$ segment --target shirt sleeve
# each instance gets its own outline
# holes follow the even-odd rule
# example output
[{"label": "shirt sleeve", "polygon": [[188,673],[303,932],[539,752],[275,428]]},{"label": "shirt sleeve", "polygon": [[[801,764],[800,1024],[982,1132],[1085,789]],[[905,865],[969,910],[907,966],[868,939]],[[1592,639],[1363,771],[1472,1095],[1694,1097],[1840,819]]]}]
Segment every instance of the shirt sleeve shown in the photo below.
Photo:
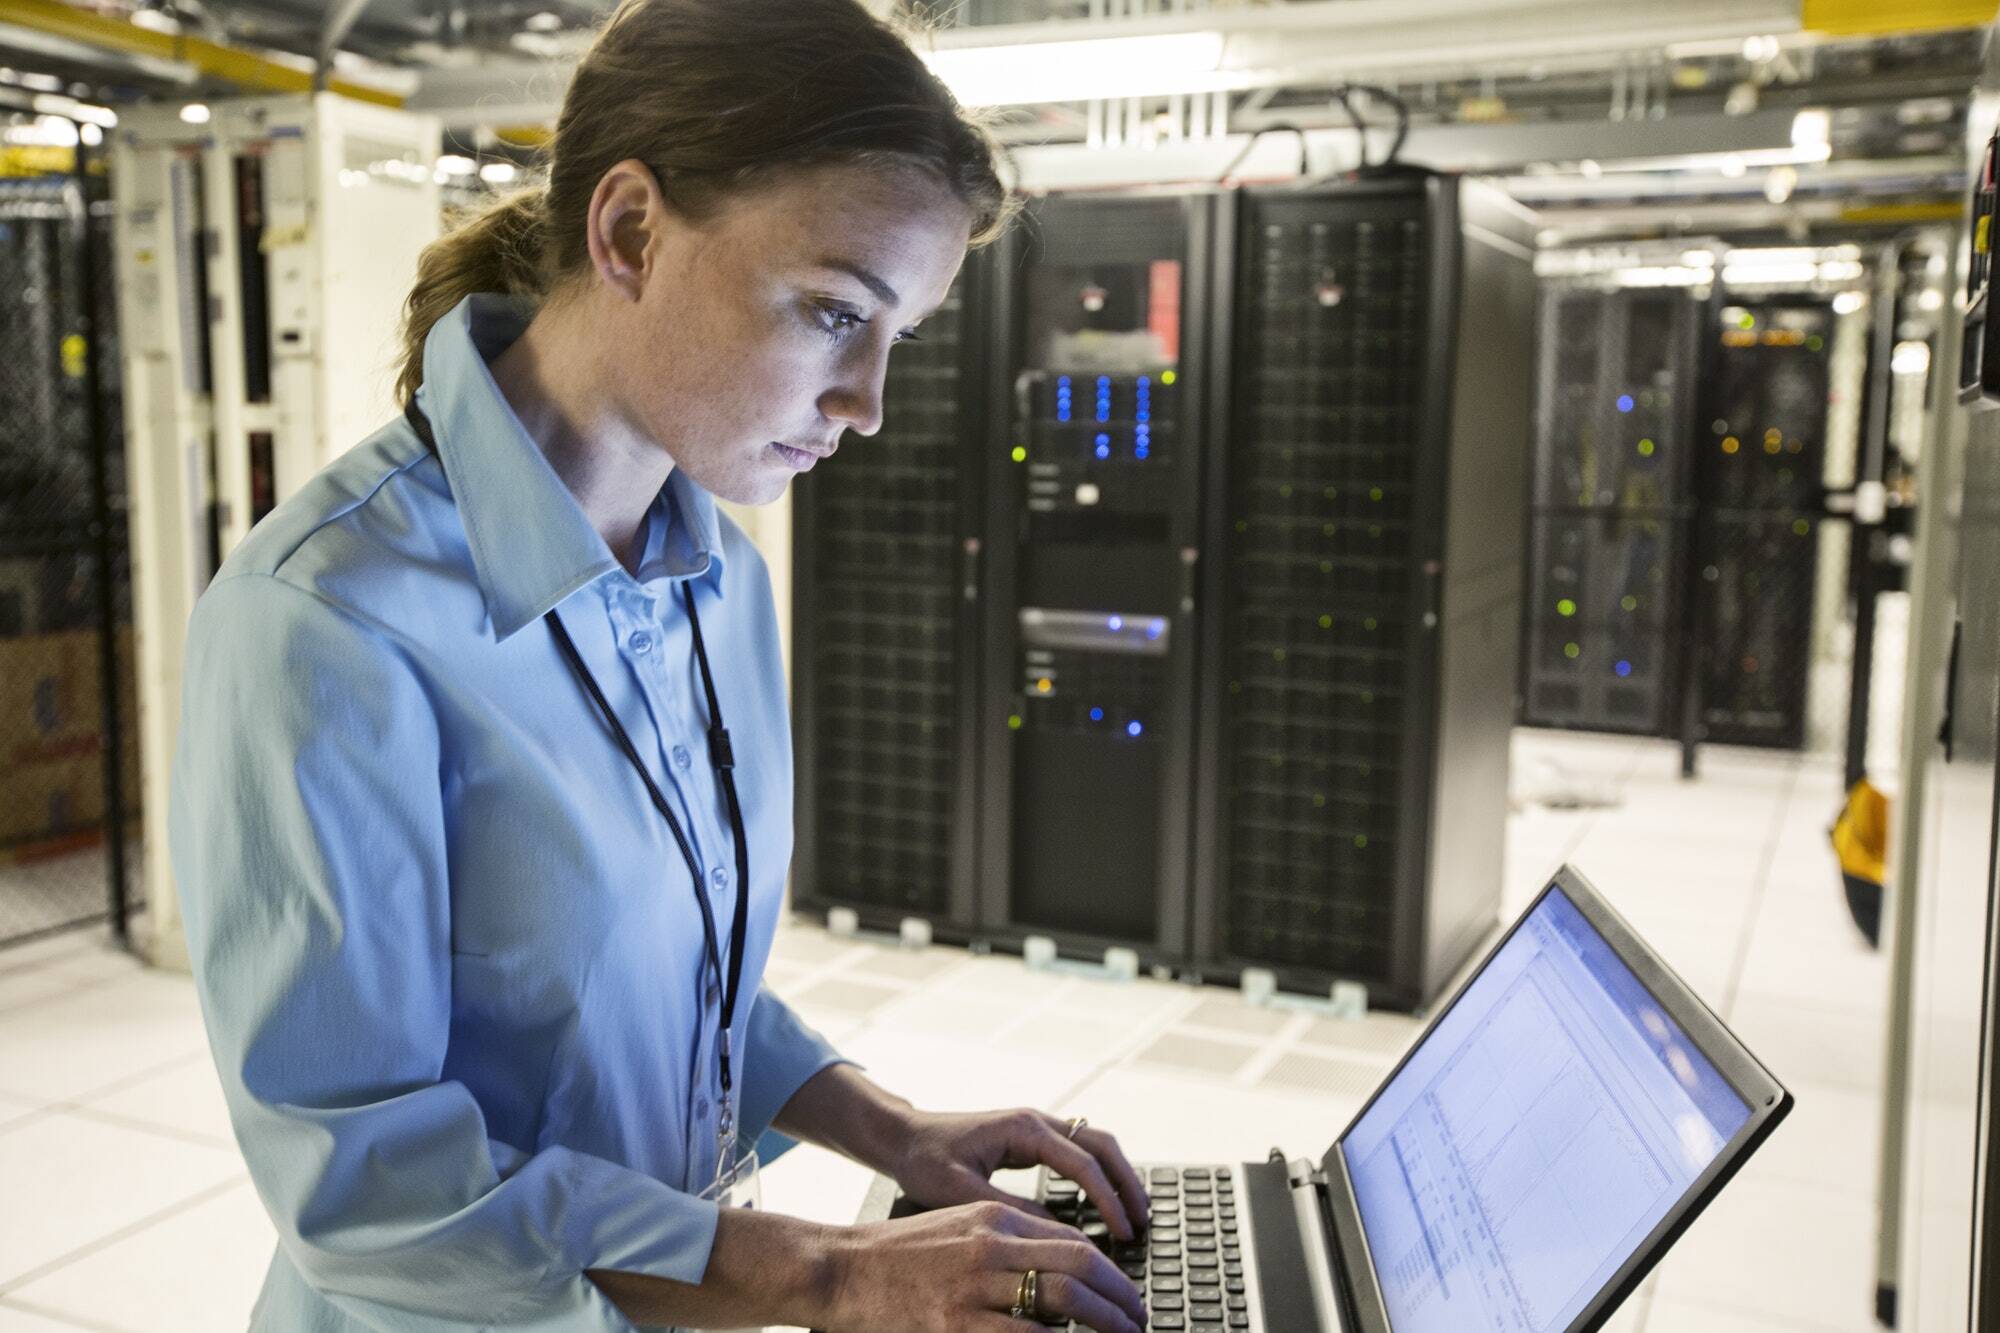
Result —
[{"label": "shirt sleeve", "polygon": [[833,1047],[767,987],[761,985],[747,1022],[747,1058],[740,1103],[741,1136],[747,1142],[756,1142],[801,1086],[821,1070],[844,1060]]},{"label": "shirt sleeve", "polygon": [[198,991],[238,1142],[286,1254],[308,1285],[373,1327],[390,1330],[497,1325],[625,1330],[633,1327],[583,1274],[586,1268],[620,1269],[698,1283],[714,1240],[716,1208],[633,1169],[557,1146],[530,1153],[489,1139],[481,1107],[463,1084],[443,1077],[452,1018],[450,924],[439,726],[424,683],[393,634],[277,576],[247,572],[220,579],[199,602],[190,629],[171,817],[171,847]]}]

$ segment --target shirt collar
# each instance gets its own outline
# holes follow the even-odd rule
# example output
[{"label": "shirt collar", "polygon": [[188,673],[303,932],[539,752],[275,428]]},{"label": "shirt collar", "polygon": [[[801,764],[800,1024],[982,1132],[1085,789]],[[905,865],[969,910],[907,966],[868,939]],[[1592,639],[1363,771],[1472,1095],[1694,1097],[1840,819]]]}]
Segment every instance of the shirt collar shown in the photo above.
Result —
[{"label": "shirt collar", "polygon": [[581,588],[609,575],[659,593],[661,581],[703,576],[717,595],[722,592],[722,552],[715,500],[676,466],[647,514],[644,549],[636,579],[624,570],[512,410],[493,378],[489,366],[525,329],[534,311],[527,302],[500,294],[475,294],[458,303],[427,335],[419,403],[431,422],[439,457],[464,524],[476,572],[496,638],[503,641]]}]

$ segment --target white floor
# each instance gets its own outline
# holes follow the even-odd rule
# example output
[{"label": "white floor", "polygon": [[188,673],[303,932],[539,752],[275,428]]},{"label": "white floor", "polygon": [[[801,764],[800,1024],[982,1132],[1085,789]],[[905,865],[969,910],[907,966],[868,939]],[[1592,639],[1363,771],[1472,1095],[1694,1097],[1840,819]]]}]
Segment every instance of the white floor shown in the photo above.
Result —
[{"label": "white floor", "polygon": [[[1523,732],[1516,740],[1517,787],[1531,795],[1562,787],[1597,799],[1564,811],[1527,801],[1512,819],[1504,888],[1510,912],[1562,861],[1576,862],[1795,1091],[1799,1109],[1612,1324],[1619,1333],[1860,1333],[1871,1328],[1873,1197],[1886,970],[1847,923],[1824,833],[1841,794],[1834,762],[1710,749],[1699,782],[1679,781],[1676,750],[1653,742]],[[0,1331],[78,1329],[155,1333],[243,1327],[274,1240],[229,1134],[188,979],[144,970],[90,933],[0,952]],[[1260,1159],[1271,1146],[1317,1156],[1412,1032],[1413,1020],[1381,1014],[1350,1022],[1246,1006],[1228,990],[1030,974],[1016,960],[941,949],[915,954],[838,940],[807,925],[784,929],[770,975],[775,987],[885,1084],[935,1108],[1034,1104],[1114,1130],[1136,1157]],[[833,1221],[851,1218],[869,1181],[858,1167],[801,1149],[767,1169],[765,1206]]]}]

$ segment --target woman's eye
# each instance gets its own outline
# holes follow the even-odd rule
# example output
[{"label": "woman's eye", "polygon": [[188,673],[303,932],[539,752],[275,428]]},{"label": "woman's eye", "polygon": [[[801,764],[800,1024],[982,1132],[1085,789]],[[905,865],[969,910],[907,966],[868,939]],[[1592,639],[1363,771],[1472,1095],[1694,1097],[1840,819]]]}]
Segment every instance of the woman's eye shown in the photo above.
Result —
[{"label": "woman's eye", "polygon": [[844,338],[857,329],[868,324],[869,320],[850,310],[824,306],[818,308],[817,315],[820,328],[837,341]]}]

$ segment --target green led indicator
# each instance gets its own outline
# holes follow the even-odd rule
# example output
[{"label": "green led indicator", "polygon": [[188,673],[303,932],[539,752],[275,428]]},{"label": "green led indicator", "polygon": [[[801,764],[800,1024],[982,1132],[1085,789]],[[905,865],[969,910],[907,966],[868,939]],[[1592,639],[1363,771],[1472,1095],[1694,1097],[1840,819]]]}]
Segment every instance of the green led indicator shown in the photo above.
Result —
[{"label": "green led indicator", "polygon": [[1324,575],[1332,573],[1333,565],[1331,561],[1322,561],[1319,566],[1320,572]]},{"label": "green led indicator", "polygon": [[1357,834],[1354,838],[1354,846],[1358,849],[1366,849],[1369,840],[1365,834]]},{"label": "green led indicator", "polygon": [[1639,599],[1635,596],[1629,594],[1622,598],[1620,604],[1623,610],[1627,612],[1635,612],[1639,604]]},{"label": "green led indicator", "polygon": [[1810,525],[1807,519],[1801,518],[1796,520],[1793,525],[1793,530],[1795,534],[1802,537],[1807,535],[1810,531]]},{"label": "green led indicator", "polygon": [[1028,455],[1028,451],[1024,446],[1016,445],[1011,452],[1012,459],[1017,463],[1021,463],[1026,461]]},{"label": "green led indicator", "polygon": [[1738,323],[1739,329],[1748,330],[1754,329],[1756,321],[1754,315],[1747,311],[1740,316]]},{"label": "green led indicator", "polygon": [[1574,642],[1569,642],[1564,645],[1564,655],[1568,658],[1574,660],[1580,656],[1580,646]]},{"label": "green led indicator", "polygon": [[1333,625],[1333,616],[1326,614],[1322,614],[1318,619],[1319,627],[1325,630],[1331,629]]},{"label": "green led indicator", "polygon": [[1807,337],[1806,344],[1807,348],[1811,351],[1816,352],[1823,350],[1824,344],[1824,340],[1821,335],[1814,334]]},{"label": "green led indicator", "polygon": [[1378,623],[1376,618],[1369,617],[1364,620],[1364,626],[1367,630],[1372,631],[1376,630]]},{"label": "green led indicator", "polygon": [[1323,808],[1327,802],[1324,793],[1315,793],[1313,800],[1315,808]]},{"label": "green led indicator", "polygon": [[1557,610],[1562,617],[1573,617],[1577,609],[1576,604],[1572,599],[1564,598],[1557,603]]},{"label": "green led indicator", "polygon": [[1336,524],[1329,522],[1323,525],[1322,531],[1323,537],[1331,538],[1337,535],[1338,529]]},{"label": "green led indicator", "polygon": [[1328,500],[1333,500],[1338,498],[1338,488],[1334,486],[1326,486],[1323,491],[1323,497]]},{"label": "green led indicator", "polygon": [[1290,499],[1293,493],[1293,488],[1289,483],[1281,484],[1279,491],[1280,497]]},{"label": "green led indicator", "polygon": [[1376,502],[1380,502],[1384,496],[1384,492],[1382,488],[1378,487],[1372,487],[1369,492],[1371,501]]},{"label": "green led indicator", "polygon": [[1235,523],[1235,530],[1239,533],[1247,533],[1248,527],[1247,521],[1239,519]]},{"label": "green led indicator", "polygon": [[1366,705],[1372,705],[1375,697],[1371,691],[1363,691],[1360,696],[1362,702]]},{"label": "green led indicator", "polygon": [[1017,731],[1023,726],[1023,719],[1019,714],[1009,716],[1008,723],[1009,729]]},{"label": "green led indicator", "polygon": [[1280,663],[1286,661],[1286,651],[1281,648],[1273,650],[1273,660]]},{"label": "green led indicator", "polygon": [[1637,447],[1638,454],[1643,457],[1652,457],[1655,451],[1655,444],[1653,440],[1646,438],[1639,441]]}]

